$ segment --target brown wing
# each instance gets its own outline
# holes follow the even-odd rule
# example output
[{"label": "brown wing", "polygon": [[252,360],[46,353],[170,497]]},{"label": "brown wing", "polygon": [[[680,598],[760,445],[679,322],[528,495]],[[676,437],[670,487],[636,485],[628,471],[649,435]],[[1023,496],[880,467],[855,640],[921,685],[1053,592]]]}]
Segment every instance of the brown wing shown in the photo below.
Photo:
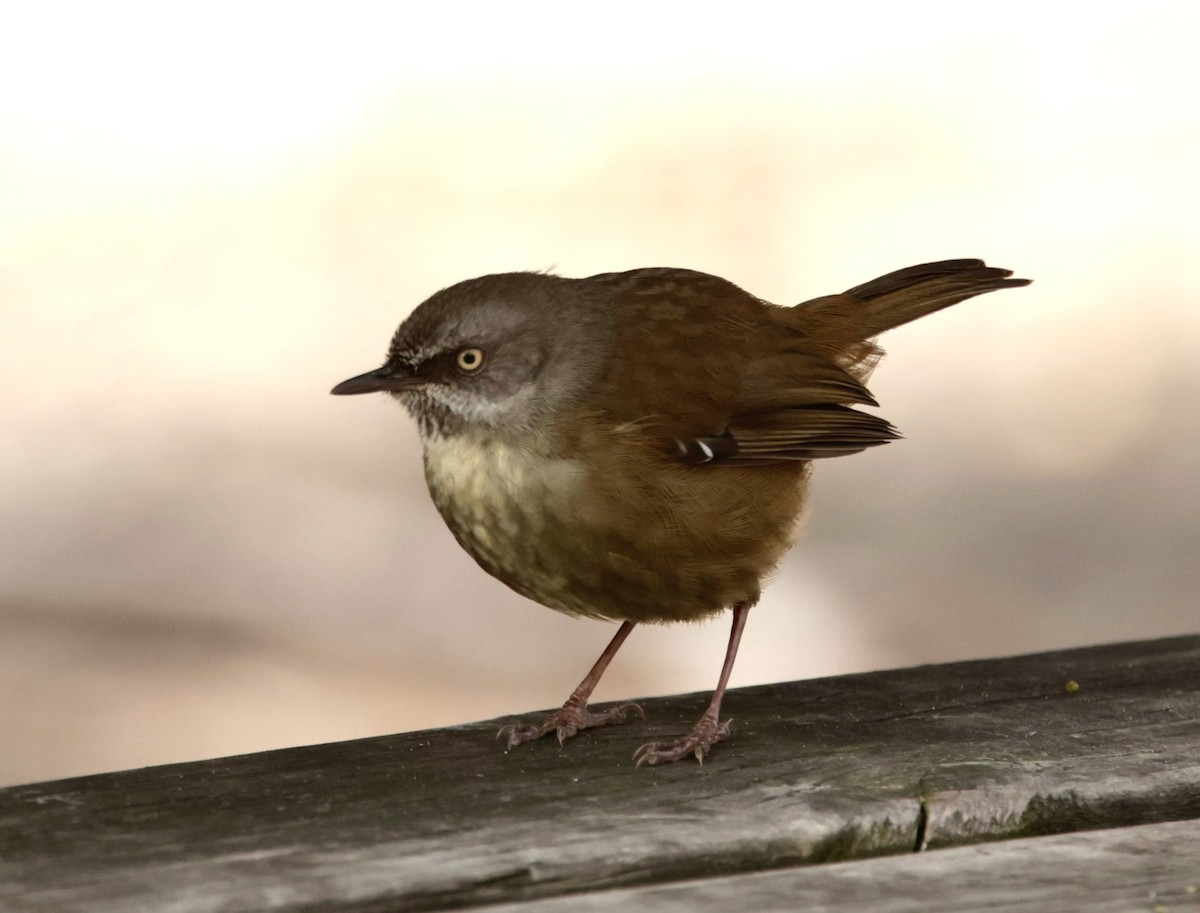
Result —
[{"label": "brown wing", "polygon": [[909,267],[843,292],[784,309],[761,301],[725,280],[685,270],[653,269],[593,278],[614,283],[613,309],[619,325],[610,374],[597,399],[609,417],[638,427],[640,433],[658,439],[664,452],[685,463],[761,464],[811,460],[855,453],[900,437],[887,421],[852,407],[877,403],[863,384],[883,352],[872,340],[878,333],[982,293],[1028,283],[978,260],[952,260]]},{"label": "brown wing", "polygon": [[726,425],[719,435],[703,435],[671,442],[681,459],[694,463],[717,461],[736,463],[764,463],[825,458],[853,454],[899,437],[894,428],[883,419],[851,408],[855,404],[878,405],[867,389],[847,371],[809,352],[793,351],[754,360],[746,366],[739,394],[731,409]]}]

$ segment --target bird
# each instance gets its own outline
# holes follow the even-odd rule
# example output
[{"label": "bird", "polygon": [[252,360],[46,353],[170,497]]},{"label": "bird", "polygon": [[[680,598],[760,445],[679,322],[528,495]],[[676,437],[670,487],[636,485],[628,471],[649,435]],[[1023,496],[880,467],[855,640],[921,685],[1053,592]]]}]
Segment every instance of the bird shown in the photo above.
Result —
[{"label": "bird", "polygon": [[771,305],[724,278],[688,269],[656,267],[573,278],[532,271],[488,275],[449,285],[420,304],[394,333],[383,366],[335,385],[335,396],[383,392],[399,400],[418,424],[428,492],[455,539],[485,571],[532,601],[573,616],[621,622],[615,636],[566,702],[539,724],[508,724],[498,732],[508,749],[553,733],[560,743],[586,729],[620,723],[642,708],[633,702],[593,710],[589,696],[636,624],[694,621],[730,611],[733,620],[726,655],[710,703],[688,735],[641,745],[633,755],[637,766],[704,758],[733,731],[720,709],[750,609],[759,601],[762,584],[796,540],[814,461],[857,453],[900,437],[889,421],[859,408],[879,405],[865,384],[884,352],[874,339],[885,331],[981,294],[1030,284],[978,259],[952,259],[903,268],[838,293],[787,306]]}]

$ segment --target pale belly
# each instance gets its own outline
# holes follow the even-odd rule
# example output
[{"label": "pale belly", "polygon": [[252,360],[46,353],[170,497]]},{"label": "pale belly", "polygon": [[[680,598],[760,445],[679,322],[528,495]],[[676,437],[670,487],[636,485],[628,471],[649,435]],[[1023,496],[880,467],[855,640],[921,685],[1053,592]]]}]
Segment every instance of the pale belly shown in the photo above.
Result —
[{"label": "pale belly", "polygon": [[583,467],[574,461],[540,458],[514,446],[491,440],[475,442],[457,438],[425,443],[425,475],[432,499],[461,546],[487,571],[523,595],[556,609],[574,614],[598,614],[580,600],[580,575],[585,576],[589,556],[577,554],[570,542],[580,530],[579,508],[582,499]]},{"label": "pale belly", "polygon": [[[780,501],[737,488],[725,503],[694,502],[702,477],[674,476],[660,488],[619,484],[616,478],[592,479],[580,462],[542,456],[496,440],[459,438],[425,442],[425,474],[433,500],[459,543],[485,570],[528,598],[569,614],[648,622],[691,620],[721,611],[737,602],[756,602],[761,580],[788,547],[802,491],[803,472],[786,485],[788,505],[773,513],[756,505]],[[680,523],[678,505],[684,501],[710,510],[699,522]]]}]

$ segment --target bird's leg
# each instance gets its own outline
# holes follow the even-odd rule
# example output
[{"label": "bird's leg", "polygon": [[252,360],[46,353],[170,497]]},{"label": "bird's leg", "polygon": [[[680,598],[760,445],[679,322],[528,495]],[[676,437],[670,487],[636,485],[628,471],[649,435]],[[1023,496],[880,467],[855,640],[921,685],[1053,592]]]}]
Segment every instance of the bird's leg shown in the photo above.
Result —
[{"label": "bird's leg", "polygon": [[499,730],[496,738],[504,738],[509,749],[521,744],[541,737],[555,731],[560,744],[583,729],[623,723],[629,710],[633,710],[645,717],[642,709],[637,703],[626,703],[617,705],[600,712],[591,712],[586,703],[610,662],[634,627],[634,622],[625,621],[589,672],[560,709],[551,714],[539,725],[508,724]]},{"label": "bird's leg", "polygon": [[734,604],[732,628],[725,658],[718,683],[707,709],[687,736],[673,741],[648,743],[640,747],[633,756],[638,767],[644,763],[651,765],[680,760],[692,754],[701,763],[714,744],[728,737],[732,730],[732,720],[719,721],[720,707],[736,657],[741,637],[751,605],[744,602]]}]

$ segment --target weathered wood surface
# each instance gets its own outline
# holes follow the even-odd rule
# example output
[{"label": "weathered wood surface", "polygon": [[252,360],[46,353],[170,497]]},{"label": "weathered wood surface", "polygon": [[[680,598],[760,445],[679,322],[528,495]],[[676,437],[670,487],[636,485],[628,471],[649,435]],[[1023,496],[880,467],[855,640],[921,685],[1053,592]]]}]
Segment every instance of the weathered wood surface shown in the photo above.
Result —
[{"label": "weathered wood surface", "polygon": [[912,850],[1200,818],[1200,636],[752,688],[731,692],[726,705],[738,726],[703,767],[690,763],[635,771],[629,757],[641,742],[684,732],[704,705],[705,694],[645,702],[650,721],[583,734],[560,749],[550,741],[526,745],[506,754],[492,738],[496,722],[0,789],[0,909],[39,911],[415,910],[478,905],[703,878],[715,885],[722,877],[792,866],[906,853],[895,865],[928,864]]},{"label": "weathered wood surface", "polygon": [[652,910],[656,913],[730,913],[736,911],[771,913],[870,911],[874,913],[1069,913],[1163,913],[1200,910],[1200,823],[1195,820],[956,847],[935,852],[816,866],[800,866],[747,875],[730,876],[476,908],[481,913],[591,913]]}]

